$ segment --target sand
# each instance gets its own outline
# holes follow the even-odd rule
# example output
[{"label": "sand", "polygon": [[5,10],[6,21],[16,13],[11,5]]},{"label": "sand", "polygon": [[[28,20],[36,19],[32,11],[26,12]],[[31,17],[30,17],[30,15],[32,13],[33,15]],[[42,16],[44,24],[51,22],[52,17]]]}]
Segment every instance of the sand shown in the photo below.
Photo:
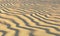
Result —
[{"label": "sand", "polygon": [[4,0],[0,0],[0,36],[60,36],[60,5],[59,0],[6,0],[8,1]]}]

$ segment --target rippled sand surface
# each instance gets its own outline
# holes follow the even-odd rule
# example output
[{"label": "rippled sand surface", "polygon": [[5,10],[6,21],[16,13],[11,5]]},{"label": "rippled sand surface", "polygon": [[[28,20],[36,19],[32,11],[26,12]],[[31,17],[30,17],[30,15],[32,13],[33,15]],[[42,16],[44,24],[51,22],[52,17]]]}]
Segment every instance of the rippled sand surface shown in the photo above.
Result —
[{"label": "rippled sand surface", "polygon": [[0,0],[0,36],[60,36],[60,0]]}]

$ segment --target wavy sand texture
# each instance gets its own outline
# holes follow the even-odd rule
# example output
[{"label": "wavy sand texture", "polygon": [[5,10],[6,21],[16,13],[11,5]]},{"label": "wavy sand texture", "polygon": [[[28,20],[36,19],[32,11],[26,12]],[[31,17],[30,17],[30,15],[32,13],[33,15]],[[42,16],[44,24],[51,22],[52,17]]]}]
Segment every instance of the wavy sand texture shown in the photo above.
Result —
[{"label": "wavy sand texture", "polygon": [[60,0],[0,0],[0,36],[60,36]]}]

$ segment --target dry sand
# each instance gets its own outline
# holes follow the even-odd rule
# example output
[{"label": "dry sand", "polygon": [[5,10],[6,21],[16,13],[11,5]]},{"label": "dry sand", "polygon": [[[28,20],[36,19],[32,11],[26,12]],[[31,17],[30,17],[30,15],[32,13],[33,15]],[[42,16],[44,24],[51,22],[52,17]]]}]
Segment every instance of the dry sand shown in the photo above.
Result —
[{"label": "dry sand", "polygon": [[15,1],[11,0],[6,0],[8,1],[4,0],[0,0],[0,36],[60,36],[60,5],[59,0],[13,0]]}]

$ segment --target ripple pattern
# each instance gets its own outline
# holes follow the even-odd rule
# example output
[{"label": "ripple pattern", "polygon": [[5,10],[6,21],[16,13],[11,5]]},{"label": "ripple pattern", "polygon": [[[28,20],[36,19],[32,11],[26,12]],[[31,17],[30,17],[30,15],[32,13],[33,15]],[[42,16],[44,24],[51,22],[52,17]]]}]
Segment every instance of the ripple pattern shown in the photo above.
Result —
[{"label": "ripple pattern", "polygon": [[60,36],[60,6],[59,8],[60,5],[59,0],[0,0],[0,36]]}]

